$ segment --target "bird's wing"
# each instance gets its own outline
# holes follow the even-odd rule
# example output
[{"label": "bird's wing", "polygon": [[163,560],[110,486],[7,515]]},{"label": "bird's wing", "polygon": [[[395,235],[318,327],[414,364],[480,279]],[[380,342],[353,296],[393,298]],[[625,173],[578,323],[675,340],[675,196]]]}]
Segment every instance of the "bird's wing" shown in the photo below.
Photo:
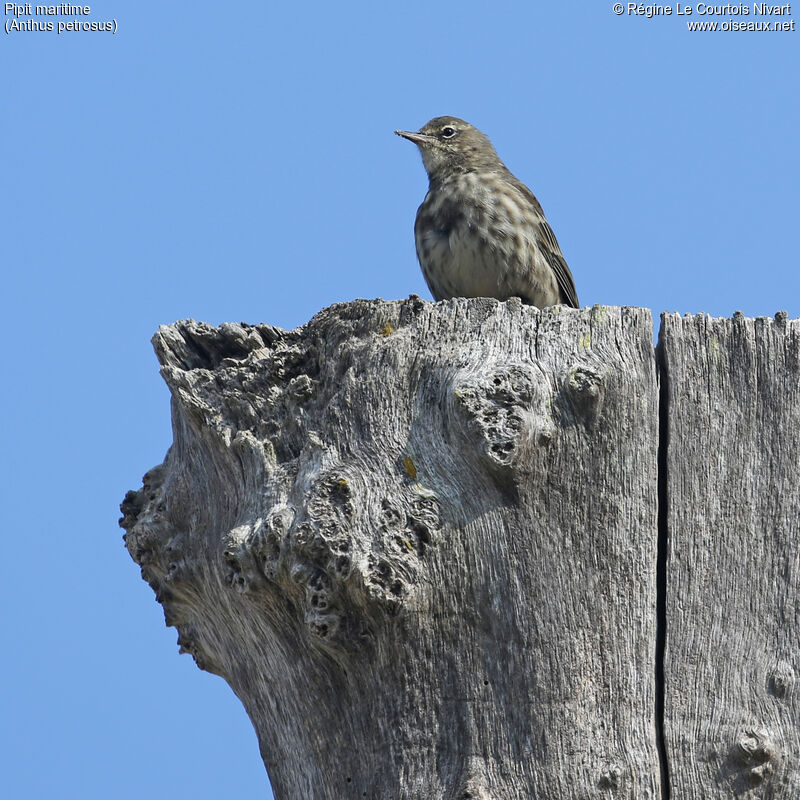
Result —
[{"label": "bird's wing", "polygon": [[514,182],[519,191],[529,200],[539,217],[537,240],[542,244],[542,253],[555,275],[560,291],[563,303],[575,308],[579,308],[579,303],[573,277],[569,268],[564,258],[554,233],[546,220],[541,206],[534,194],[525,184],[515,178]]},{"label": "bird's wing", "polygon": [[564,258],[554,234],[546,220],[543,218],[539,225],[539,241],[543,243],[543,254],[554,273],[560,290],[563,302],[571,307],[578,308],[579,304],[573,277],[569,268]]}]

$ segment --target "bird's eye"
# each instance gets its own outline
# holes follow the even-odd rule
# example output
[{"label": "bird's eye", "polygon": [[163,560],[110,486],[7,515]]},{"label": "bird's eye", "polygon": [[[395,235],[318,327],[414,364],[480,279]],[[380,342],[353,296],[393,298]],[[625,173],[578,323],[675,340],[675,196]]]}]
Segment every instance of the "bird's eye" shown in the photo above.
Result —
[{"label": "bird's eye", "polygon": [[456,130],[453,127],[447,126],[441,129],[441,133],[443,138],[451,138],[456,134]]}]

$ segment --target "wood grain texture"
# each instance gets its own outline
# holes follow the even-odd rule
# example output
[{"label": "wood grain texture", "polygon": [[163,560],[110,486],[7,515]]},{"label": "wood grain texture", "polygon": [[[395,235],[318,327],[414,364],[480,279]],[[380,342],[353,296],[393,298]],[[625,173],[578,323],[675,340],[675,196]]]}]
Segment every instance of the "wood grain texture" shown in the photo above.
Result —
[{"label": "wood grain texture", "polygon": [[796,800],[800,795],[800,709],[796,675],[800,665],[800,479],[800,320],[786,321],[786,317],[747,319],[738,313],[732,320],[668,314],[662,317],[660,351],[667,402],[667,473],[669,545],[667,607],[665,732],[673,798],[747,798]]},{"label": "wood grain texture", "polygon": [[654,713],[658,399],[650,311],[630,308],[545,309],[481,299],[426,303],[414,297],[402,302],[358,301],[325,309],[299,330],[285,332],[265,325],[209,325],[188,321],[161,328],[153,341],[172,395],[174,443],[165,460],[123,504],[128,547],[198,665],[227,679],[252,718],[277,800],[375,798],[567,799],[605,797],[651,799],[661,796]]}]

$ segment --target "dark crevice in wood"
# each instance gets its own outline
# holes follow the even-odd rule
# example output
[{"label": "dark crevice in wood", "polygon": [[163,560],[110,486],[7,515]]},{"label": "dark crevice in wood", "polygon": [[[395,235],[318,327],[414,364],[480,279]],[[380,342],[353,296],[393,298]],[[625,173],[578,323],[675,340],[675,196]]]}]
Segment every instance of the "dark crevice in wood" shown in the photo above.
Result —
[{"label": "dark crevice in wood", "polygon": [[666,608],[668,541],[668,474],[667,459],[669,443],[669,432],[668,423],[669,409],[668,372],[662,342],[659,338],[656,356],[659,386],[658,490],[658,534],[656,574],[656,641],[655,664],[655,717],[657,744],[660,765],[662,800],[670,800],[671,794],[669,768],[664,732],[665,708],[665,658],[667,613]]}]

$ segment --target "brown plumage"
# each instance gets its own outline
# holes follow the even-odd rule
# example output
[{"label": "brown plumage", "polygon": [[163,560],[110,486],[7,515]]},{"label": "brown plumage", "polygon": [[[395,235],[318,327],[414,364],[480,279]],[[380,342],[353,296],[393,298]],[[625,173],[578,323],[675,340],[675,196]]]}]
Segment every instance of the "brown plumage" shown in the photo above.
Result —
[{"label": "brown plumage", "polygon": [[416,132],[394,131],[418,145],[429,180],[429,190],[417,213],[415,228],[416,249],[424,277],[435,299],[486,296],[504,300],[516,296],[526,303],[540,307],[561,304],[579,307],[573,278],[539,203],[529,188],[516,178],[501,161],[489,139],[472,125],[458,118],[446,116],[433,119]]}]

